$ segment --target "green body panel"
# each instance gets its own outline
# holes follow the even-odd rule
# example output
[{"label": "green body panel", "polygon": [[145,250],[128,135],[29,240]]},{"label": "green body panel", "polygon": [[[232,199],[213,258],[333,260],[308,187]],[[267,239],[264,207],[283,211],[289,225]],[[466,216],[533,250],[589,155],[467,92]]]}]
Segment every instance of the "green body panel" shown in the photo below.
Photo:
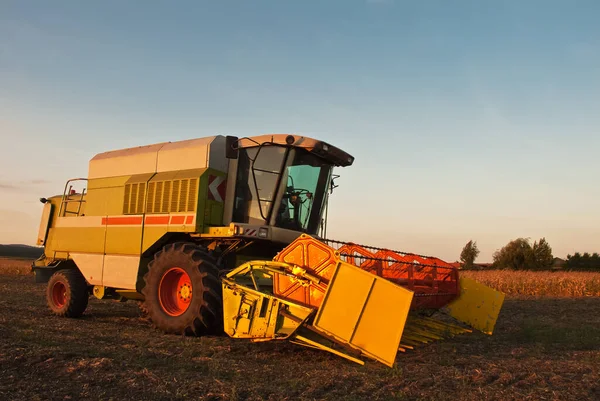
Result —
[{"label": "green body panel", "polygon": [[198,203],[197,208],[198,212],[197,217],[196,232],[201,233],[205,227],[212,226],[219,226],[223,225],[223,202],[219,202],[209,199],[209,187],[208,176],[211,175],[222,177],[226,177],[226,174],[216,170],[210,169],[206,169],[200,181],[199,190]]},{"label": "green body panel", "polygon": [[204,218],[204,226],[221,226],[223,219],[224,205],[222,202],[218,202],[213,200],[207,200],[206,202]]}]

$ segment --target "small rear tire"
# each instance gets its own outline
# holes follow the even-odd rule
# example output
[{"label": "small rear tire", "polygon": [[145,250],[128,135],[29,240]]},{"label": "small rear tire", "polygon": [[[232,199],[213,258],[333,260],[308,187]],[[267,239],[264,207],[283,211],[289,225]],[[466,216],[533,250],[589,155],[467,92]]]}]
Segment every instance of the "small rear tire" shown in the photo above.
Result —
[{"label": "small rear tire", "polygon": [[88,285],[81,273],[75,269],[62,269],[53,273],[48,282],[46,293],[46,301],[48,306],[52,313],[58,316],[72,318],[80,317],[87,308],[89,297]]}]

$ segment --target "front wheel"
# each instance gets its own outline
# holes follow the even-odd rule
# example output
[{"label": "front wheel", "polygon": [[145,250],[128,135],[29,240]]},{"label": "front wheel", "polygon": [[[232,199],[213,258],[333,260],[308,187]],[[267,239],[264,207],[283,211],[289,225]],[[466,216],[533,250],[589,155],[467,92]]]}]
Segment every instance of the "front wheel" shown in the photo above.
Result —
[{"label": "front wheel", "polygon": [[217,334],[222,332],[222,298],[221,283],[218,276],[219,271],[217,261],[206,248],[192,243],[176,243],[167,245],[160,251],[155,254],[154,259],[148,264],[148,271],[144,277],[145,286],[142,291],[145,299],[143,307],[147,312],[150,319],[157,328],[165,333],[195,335]]},{"label": "front wheel", "polygon": [[85,279],[79,271],[75,269],[64,269],[56,271],[47,283],[46,296],[47,305],[54,314],[60,316],[73,318],[81,316],[87,308],[89,297],[88,286]]}]

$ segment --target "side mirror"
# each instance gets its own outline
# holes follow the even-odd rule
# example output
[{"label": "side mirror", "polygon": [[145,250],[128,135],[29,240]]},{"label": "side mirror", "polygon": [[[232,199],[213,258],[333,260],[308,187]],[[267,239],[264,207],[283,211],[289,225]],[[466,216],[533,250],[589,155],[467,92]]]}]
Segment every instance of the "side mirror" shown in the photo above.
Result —
[{"label": "side mirror", "polygon": [[238,152],[239,152],[237,147],[239,139],[235,136],[226,136],[225,149],[225,154],[226,158],[231,159],[237,159],[238,157]]}]

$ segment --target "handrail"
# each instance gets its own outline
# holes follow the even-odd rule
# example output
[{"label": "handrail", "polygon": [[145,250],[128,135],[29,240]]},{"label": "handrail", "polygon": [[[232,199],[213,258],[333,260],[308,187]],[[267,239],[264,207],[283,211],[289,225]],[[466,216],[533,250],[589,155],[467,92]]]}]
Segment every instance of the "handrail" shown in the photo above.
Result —
[{"label": "handrail", "polygon": [[[67,193],[67,187],[68,189],[69,195],[72,188],[72,184],[69,188],[69,183],[76,181],[88,181],[87,178],[80,177],[78,178],[74,178],[67,180],[63,193],[59,210],[58,215],[59,217],[63,217],[63,205],[64,205],[70,202],[78,202],[79,206],[77,212],[68,212],[75,214],[79,215],[81,209],[81,205],[84,201],[83,198],[85,194],[86,188],[82,190],[80,200],[73,200],[67,199],[68,194]],[[65,206],[64,214],[68,213]]]}]

